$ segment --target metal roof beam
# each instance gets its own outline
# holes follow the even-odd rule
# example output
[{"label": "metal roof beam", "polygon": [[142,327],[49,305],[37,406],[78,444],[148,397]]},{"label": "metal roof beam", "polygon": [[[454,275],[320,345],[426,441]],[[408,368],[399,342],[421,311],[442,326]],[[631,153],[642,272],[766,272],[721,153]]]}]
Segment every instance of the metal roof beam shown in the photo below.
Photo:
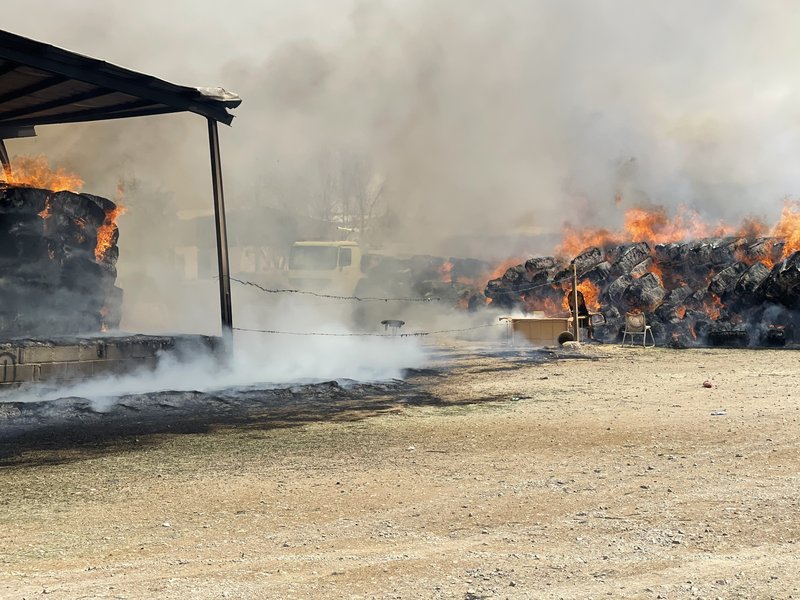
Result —
[{"label": "metal roof beam", "polygon": [[63,83],[69,78],[58,74],[57,76],[52,76],[37,82],[9,92],[0,96],[0,104],[18,99],[33,93],[36,93]]},{"label": "metal roof beam", "polygon": [[32,115],[44,111],[69,105],[75,103],[97,98],[117,92],[113,90],[100,88],[94,88],[84,92],[38,104],[24,107],[4,112],[0,112],[0,121],[5,121],[22,116]]},{"label": "metal roof beam", "polygon": [[0,44],[0,57],[67,78],[73,79],[105,88],[110,88],[134,97],[146,98],[152,102],[204,115],[229,125],[234,118],[223,107],[210,103],[199,103],[192,99],[186,99],[177,94],[164,92],[117,77],[112,76],[103,71],[103,67],[108,68],[113,66],[98,60],[85,58],[86,62],[94,64],[78,65],[72,64],[52,56],[57,53],[50,49],[43,53],[39,47],[30,52],[25,48],[26,44],[36,45],[31,41],[20,37],[20,42],[14,46]]},{"label": "metal roof beam", "polygon": [[12,72],[21,66],[18,63],[11,61],[6,65],[0,67],[0,76],[2,76]]},{"label": "metal roof beam", "polygon": [[0,126],[19,126],[25,124],[34,126],[52,124],[85,122],[97,120],[104,120],[140,116],[149,116],[168,113],[183,112],[183,109],[153,103],[146,100],[140,100],[106,107],[82,110],[51,116],[33,117],[5,122],[0,122]]}]

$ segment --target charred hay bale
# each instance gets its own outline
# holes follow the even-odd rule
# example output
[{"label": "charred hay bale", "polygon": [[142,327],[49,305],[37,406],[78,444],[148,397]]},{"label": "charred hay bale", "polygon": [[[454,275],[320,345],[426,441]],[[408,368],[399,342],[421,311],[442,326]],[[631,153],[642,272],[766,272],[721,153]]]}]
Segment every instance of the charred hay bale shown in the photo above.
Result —
[{"label": "charred hay bale", "polygon": [[613,280],[605,289],[602,294],[602,304],[606,304],[615,305],[621,302],[624,292],[633,281],[633,278],[629,275],[623,275]]},{"label": "charred hay bale", "polygon": [[709,292],[707,286],[704,286],[695,290],[686,300],[686,305],[693,310],[702,310],[706,302],[710,300]]},{"label": "charred hay bale", "polygon": [[765,298],[771,301],[779,303],[790,308],[800,308],[800,251],[797,251],[784,260],[776,264],[761,286]]},{"label": "charred hay bale", "polygon": [[59,286],[62,280],[62,270],[60,262],[47,258],[43,258],[35,261],[31,260],[18,263],[15,269],[11,269],[0,267],[0,277],[5,276],[9,282],[23,282],[40,285]]},{"label": "charred hay bale", "polygon": [[736,260],[736,250],[742,243],[741,238],[725,237],[727,238],[714,238],[707,240],[711,248],[710,255],[710,263],[718,266],[723,265],[728,265]]},{"label": "charred hay bale", "polygon": [[0,214],[17,214],[36,215],[44,211],[49,197],[51,196],[52,192],[40,189],[20,186],[6,186],[4,185],[0,187]]},{"label": "charred hay bale", "polygon": [[50,258],[48,241],[40,235],[25,232],[13,233],[0,231],[0,273],[9,274],[27,262],[39,262]]},{"label": "charred hay bale", "polygon": [[676,264],[680,263],[682,254],[686,251],[686,244],[679,242],[671,242],[673,243],[661,244],[657,244],[654,248],[653,252],[657,262],[667,264]]},{"label": "charred hay bale", "polygon": [[596,286],[601,288],[604,287],[610,276],[611,272],[611,264],[606,261],[602,261],[584,274],[583,278],[589,281]]},{"label": "charred hay bale", "polygon": [[525,262],[524,265],[525,270],[530,273],[537,273],[543,271],[548,271],[555,268],[558,264],[558,260],[551,256],[546,257],[538,257],[532,258]]},{"label": "charred hay bale", "polygon": [[612,264],[612,274],[617,276],[630,274],[633,269],[650,255],[650,246],[645,242],[637,242],[639,243],[624,244],[611,249],[607,254],[609,262]]},{"label": "charred hay bale", "polygon": [[653,257],[647,257],[646,259],[639,263],[631,269],[630,275],[634,277],[640,277],[651,271],[654,265]]},{"label": "charred hay bale", "polygon": [[12,213],[6,214],[0,213],[0,231],[4,235],[33,235],[41,237],[44,231],[44,221],[39,214],[28,214]]},{"label": "charred hay bale", "polygon": [[442,279],[442,268],[444,264],[444,259],[428,255],[416,255],[401,261],[402,267],[410,272],[411,276],[414,281],[438,280]]},{"label": "charred hay bale", "polygon": [[781,258],[783,249],[785,242],[774,238],[760,238],[747,246],[743,251],[744,256],[750,261],[761,261],[765,260],[772,264],[778,262]]},{"label": "charred hay bale", "polygon": [[709,325],[706,335],[707,342],[710,346],[723,347],[747,347],[750,343],[750,335],[746,328],[740,325],[735,325],[729,322],[717,321]]},{"label": "charred hay bale", "polygon": [[117,204],[107,198],[86,193],[81,193],[80,196],[85,199],[95,204],[103,210],[104,214],[111,212],[117,208]]},{"label": "charred hay bale", "polygon": [[713,322],[705,312],[697,310],[687,310],[684,320],[689,326],[692,334],[698,344],[702,345],[707,343],[707,334],[709,329]]},{"label": "charred hay bale", "polygon": [[713,257],[715,248],[714,245],[707,240],[696,240],[689,243],[689,251],[687,254],[688,264],[694,267],[706,267],[714,263]]},{"label": "charred hay bale", "polygon": [[605,343],[612,343],[621,340],[621,334],[624,323],[624,319],[621,315],[619,310],[613,305],[602,305],[598,312],[603,315],[606,323],[599,323],[594,326],[594,338]]},{"label": "charred hay bale", "polygon": [[688,286],[680,286],[669,291],[660,307],[656,311],[656,315],[660,320],[674,324],[682,320],[682,313],[681,309],[685,309],[685,302],[691,296],[693,292]]},{"label": "charred hay bale", "polygon": [[757,292],[764,281],[770,275],[770,270],[760,262],[756,262],[744,271],[734,286],[734,294],[752,302],[757,296],[761,296]]},{"label": "charred hay bale", "polygon": [[[115,292],[118,229],[110,228],[109,247],[99,265],[95,257],[98,229],[105,224],[106,213],[115,209],[115,203],[97,196],[19,187],[0,187],[0,278],[7,289],[3,289],[0,330],[3,335],[54,335],[87,333],[100,330],[101,311],[108,302],[107,296]],[[121,295],[117,303],[121,306]]]},{"label": "charred hay bale", "polygon": [[751,336],[764,345],[780,346],[797,341],[797,333],[800,329],[800,313],[779,304],[766,303],[754,309],[749,316],[748,322],[751,328]]},{"label": "charred hay bale", "polygon": [[487,284],[484,290],[485,297],[490,299],[495,307],[505,310],[511,310],[519,304],[520,296],[514,287],[522,287],[514,284],[521,280],[524,281],[524,266],[520,266],[509,268],[501,278],[490,280]]},{"label": "charred hay bale", "polygon": [[617,317],[612,319],[607,318],[606,323],[594,326],[594,338],[604,343],[614,343],[620,341],[622,337],[622,332],[624,328],[624,318]]},{"label": "charred hay bale", "polygon": [[670,325],[664,323],[653,314],[646,314],[646,321],[649,326],[650,325],[656,345],[665,345],[668,339],[672,329]]},{"label": "charred hay bale", "polygon": [[671,323],[667,331],[665,345],[672,348],[683,349],[697,345],[696,335],[694,335],[688,321],[680,321],[675,323]]},{"label": "charred hay bale", "polygon": [[603,254],[599,248],[595,247],[591,247],[582,251],[572,262],[575,266],[578,276],[581,277],[595,266],[604,261]]},{"label": "charred hay bale", "polygon": [[89,228],[95,231],[104,224],[106,212],[114,209],[116,205],[109,200],[87,194],[77,194],[66,191],[53,193],[48,202],[51,218],[68,219],[82,228]]},{"label": "charred hay bale", "polygon": [[622,300],[626,306],[626,310],[636,309],[646,313],[653,312],[661,303],[666,295],[666,291],[662,286],[660,281],[652,272],[632,281],[622,294]]},{"label": "charred hay bale", "polygon": [[513,285],[525,279],[526,271],[524,265],[517,265],[507,269],[501,278],[502,282],[507,285]]},{"label": "charred hay bale", "polygon": [[708,289],[713,293],[722,298],[730,291],[732,291],[739,280],[748,268],[746,264],[742,262],[736,262],[726,267],[714,276],[709,283]]}]

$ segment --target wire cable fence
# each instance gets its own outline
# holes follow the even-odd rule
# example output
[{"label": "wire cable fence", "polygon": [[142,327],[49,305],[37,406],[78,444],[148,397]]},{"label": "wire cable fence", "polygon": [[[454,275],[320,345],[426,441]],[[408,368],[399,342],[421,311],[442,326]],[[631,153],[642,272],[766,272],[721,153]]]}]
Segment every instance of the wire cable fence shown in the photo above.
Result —
[{"label": "wire cable fence", "polygon": [[344,332],[339,333],[335,332],[296,332],[266,329],[235,327],[231,328],[236,331],[278,335],[301,336],[353,337],[417,337],[448,333],[459,333],[501,326],[505,326],[505,323],[493,323],[465,328],[435,330],[418,332],[396,333]]}]

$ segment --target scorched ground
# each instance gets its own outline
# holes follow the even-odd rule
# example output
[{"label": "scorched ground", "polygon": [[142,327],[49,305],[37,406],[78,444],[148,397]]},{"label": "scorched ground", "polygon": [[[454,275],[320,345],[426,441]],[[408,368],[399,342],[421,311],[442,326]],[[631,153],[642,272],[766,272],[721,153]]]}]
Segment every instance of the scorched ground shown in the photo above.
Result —
[{"label": "scorched ground", "polygon": [[797,491],[800,438],[797,353],[783,350],[585,348],[575,357],[541,361],[537,354],[448,343],[438,348],[432,369],[410,374],[407,382],[353,403],[345,411],[265,412],[235,426],[219,424],[191,433],[111,438],[60,448],[44,442],[6,453],[3,459],[0,598],[294,598],[791,598],[800,594],[797,543],[800,526]]}]

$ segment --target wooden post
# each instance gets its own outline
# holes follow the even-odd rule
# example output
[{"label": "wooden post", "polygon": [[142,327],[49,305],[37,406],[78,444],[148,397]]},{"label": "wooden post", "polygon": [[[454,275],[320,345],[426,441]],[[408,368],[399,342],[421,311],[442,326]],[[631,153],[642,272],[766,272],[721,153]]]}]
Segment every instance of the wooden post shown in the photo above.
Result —
[{"label": "wooden post", "polygon": [[573,262],[573,290],[574,306],[573,315],[574,325],[575,341],[580,343],[580,332],[578,310],[578,300],[577,277],[577,268],[575,262]]}]

